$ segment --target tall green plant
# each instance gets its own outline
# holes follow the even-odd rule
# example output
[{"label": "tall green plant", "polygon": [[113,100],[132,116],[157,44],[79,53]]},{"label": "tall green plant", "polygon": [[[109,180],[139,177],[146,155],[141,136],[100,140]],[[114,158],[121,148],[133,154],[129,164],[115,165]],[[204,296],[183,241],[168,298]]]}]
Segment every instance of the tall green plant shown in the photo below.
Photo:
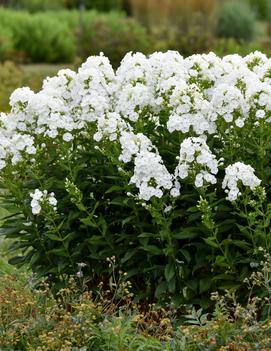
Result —
[{"label": "tall green plant", "polygon": [[57,288],[67,280],[69,275],[77,275],[81,280],[82,272],[77,264],[84,264],[84,273],[93,289],[102,279],[105,286],[109,284],[113,266],[108,266],[108,260],[115,260],[117,269],[127,273],[126,277],[132,282],[137,299],[201,303],[204,307],[210,304],[209,295],[211,291],[230,289],[238,291],[242,297],[246,295],[244,280],[263,258],[263,250],[270,251],[270,148],[269,138],[271,125],[270,86],[269,81],[270,69],[267,57],[258,52],[244,58],[229,55],[221,59],[212,54],[192,56],[184,59],[176,52],[154,53],[149,58],[139,53],[126,55],[116,73],[104,56],[90,57],[76,73],[70,70],[63,70],[55,77],[44,82],[43,88],[37,95],[26,88],[15,91],[11,97],[12,111],[10,115],[1,114],[1,186],[7,190],[2,196],[8,208],[9,203],[17,209],[5,222],[0,233],[15,240],[10,250],[22,250],[22,254],[11,259],[11,263],[30,266],[39,277],[44,276]]}]

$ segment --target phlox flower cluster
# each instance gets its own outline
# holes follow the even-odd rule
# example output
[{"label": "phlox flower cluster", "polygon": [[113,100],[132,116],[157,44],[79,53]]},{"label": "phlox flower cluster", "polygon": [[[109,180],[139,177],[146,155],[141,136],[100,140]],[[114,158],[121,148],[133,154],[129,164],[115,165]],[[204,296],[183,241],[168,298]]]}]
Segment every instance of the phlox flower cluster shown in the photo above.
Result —
[{"label": "phlox flower cluster", "polygon": [[[228,199],[236,198],[236,189],[229,180],[229,175],[217,161],[223,156],[223,148],[212,148],[213,137],[223,140],[222,145],[226,143],[224,139],[233,129],[240,130],[248,125],[256,127],[271,122],[271,60],[258,51],[243,58],[238,55],[230,55],[220,58],[213,53],[193,56],[184,59],[178,52],[170,51],[165,53],[157,52],[149,56],[138,53],[126,55],[117,71],[114,71],[108,59],[102,55],[90,57],[76,72],[69,69],[61,70],[55,77],[46,79],[40,92],[35,93],[28,88],[17,89],[10,97],[11,113],[0,115],[0,169],[4,169],[8,164],[14,167],[24,161],[30,167],[37,152],[45,152],[48,145],[61,146],[67,149],[67,155],[74,145],[80,148],[80,140],[92,139],[98,151],[97,143],[104,142],[115,146],[107,149],[117,152],[116,161],[133,170],[130,180],[138,189],[138,198],[146,200],[168,193],[175,197],[179,196],[182,184],[188,176],[193,176],[196,187],[217,183],[218,167],[225,173],[224,188],[229,190]],[[171,158],[178,159],[173,166],[164,156],[164,144],[172,152],[177,154]],[[39,212],[39,198],[33,198],[35,211]],[[251,187],[250,183],[244,181],[243,185]],[[178,146],[174,145],[178,139]]]},{"label": "phlox flower cluster", "polygon": [[254,171],[252,167],[241,162],[237,162],[228,166],[225,170],[225,176],[222,185],[223,190],[224,188],[227,195],[227,199],[231,201],[236,200],[241,193],[239,187],[239,183],[241,183],[245,186],[253,190],[261,184],[261,180],[255,176]]},{"label": "phlox flower cluster", "polygon": [[245,98],[240,90],[235,86],[231,86],[227,84],[222,84],[218,86],[213,95],[211,102],[214,112],[216,118],[223,118],[225,122],[229,124],[234,123],[238,127],[242,128],[248,115],[247,106],[245,102]]},{"label": "phlox flower cluster", "polygon": [[161,156],[153,152],[143,151],[136,155],[135,161],[134,174],[131,179],[129,183],[134,183],[139,189],[139,198],[148,201],[153,196],[160,198],[163,196],[162,188],[167,189],[172,189],[172,175],[168,172],[166,167],[163,165]]},{"label": "phlox flower cluster", "polygon": [[170,98],[170,105],[173,109],[171,114],[167,123],[168,132],[179,131],[183,133],[188,133],[191,128],[197,135],[201,135],[206,132],[210,134],[215,133],[215,125],[212,120],[212,108],[210,102],[204,98],[204,96],[198,89],[196,85],[193,84],[188,87],[181,85],[175,87]]},{"label": "phlox flower cluster", "polygon": [[190,137],[183,141],[180,147],[179,163],[175,171],[175,177],[179,177],[180,179],[184,179],[188,177],[189,173],[195,173],[195,187],[202,187],[204,183],[216,184],[216,175],[218,171],[218,162],[215,155],[214,156],[203,138],[195,137]]},{"label": "phlox flower cluster", "polygon": [[150,151],[154,148],[151,142],[145,135],[141,133],[135,134],[132,132],[124,132],[121,134],[120,141],[121,149],[122,151],[119,157],[119,160],[124,162],[125,163],[130,162],[134,156],[138,154],[143,152]]},{"label": "phlox flower cluster", "polygon": [[46,204],[45,203],[51,207],[55,212],[57,209],[57,201],[55,197],[55,195],[53,192],[49,193],[49,195],[47,190],[42,191],[38,189],[35,189],[34,193],[30,193],[30,197],[32,198],[31,203],[32,213],[35,215],[41,214],[40,213],[42,209],[42,204]]}]

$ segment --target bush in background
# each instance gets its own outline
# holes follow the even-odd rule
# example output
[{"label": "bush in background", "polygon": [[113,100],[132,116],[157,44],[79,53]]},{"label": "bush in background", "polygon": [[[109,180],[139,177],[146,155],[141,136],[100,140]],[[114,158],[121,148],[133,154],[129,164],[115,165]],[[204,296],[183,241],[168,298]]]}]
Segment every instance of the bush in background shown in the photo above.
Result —
[{"label": "bush in background", "polygon": [[131,0],[131,7],[133,16],[134,16],[147,27],[152,30],[153,28],[162,27],[162,29],[172,27],[183,28],[191,25],[192,15],[201,13],[205,18],[205,27],[212,27],[215,21],[215,15],[217,8],[217,4],[216,0],[185,0],[187,1],[179,0]]},{"label": "bush in background", "polygon": [[189,0],[185,1],[181,0],[131,0],[131,5],[132,13],[138,21],[147,27],[152,37],[154,49],[163,50],[171,49],[180,51],[181,55],[188,56],[197,53],[201,53],[210,51],[216,23],[217,4],[216,0]]},{"label": "bush in background", "polygon": [[4,61],[6,59],[10,57],[11,58],[14,51],[14,44],[12,32],[11,30],[2,24],[0,24],[0,61]]},{"label": "bush in background", "polygon": [[0,19],[1,24],[0,31],[3,29],[11,33],[13,42],[14,51],[12,59],[25,62],[45,62],[49,63],[62,62],[71,62],[74,60],[76,52],[76,46],[74,33],[72,32],[67,23],[59,21],[56,16],[52,16],[48,13],[28,14],[30,13],[25,12],[0,9]]},{"label": "bush in background", "polygon": [[76,54],[85,58],[90,55],[98,54],[102,51],[111,59],[114,66],[118,65],[125,54],[130,51],[140,51],[144,52],[151,51],[149,36],[143,26],[138,23],[135,19],[127,18],[124,14],[113,12],[106,14],[102,14],[95,11],[85,11],[83,18],[83,25],[81,29],[80,15],[78,11],[61,11],[30,14],[26,12],[19,12],[8,10],[0,9],[0,42],[3,41],[0,51],[0,58],[7,56],[12,48],[12,58],[20,62],[70,63],[74,61]]},{"label": "bush in background", "polygon": [[68,63],[73,62],[76,52],[76,45],[74,36],[67,24],[59,21],[55,18],[42,14],[37,14],[33,16],[26,16],[23,20],[18,22],[14,29],[15,47],[20,51],[25,52],[32,62],[41,62],[54,63],[59,62]]},{"label": "bush in background", "polygon": [[[80,0],[11,0],[8,2],[4,3],[4,5],[17,9],[22,9],[28,11],[32,13],[36,12],[52,10],[60,10],[65,8],[74,9],[79,9],[80,5]],[[90,9],[94,9],[103,12],[108,12],[114,10],[123,10],[124,6],[129,0],[84,0],[85,8]]]},{"label": "bush in background", "polygon": [[43,11],[64,9],[65,7],[66,0],[17,0],[13,0],[9,3],[11,7],[17,9],[22,9],[28,11],[32,13]]},{"label": "bush in background", "polygon": [[13,90],[20,86],[21,86],[22,81],[22,77],[23,75],[21,69],[12,62],[11,61],[7,61],[3,63],[0,63],[0,111],[8,111],[9,109],[9,97]]},{"label": "bush in background", "polygon": [[255,31],[255,15],[253,11],[245,2],[233,1],[226,1],[222,7],[218,22],[217,31],[218,36],[227,38],[230,37],[234,38],[238,40],[244,40],[248,41],[252,39],[254,35]]},{"label": "bush in background", "polygon": [[86,7],[90,9],[95,9],[102,12],[108,12],[114,10],[122,10],[123,0],[86,0]]},{"label": "bush in background", "polygon": [[127,18],[117,13],[111,13],[113,14],[95,16],[92,20],[85,19],[84,24],[83,32],[80,38],[80,53],[83,58],[86,58],[91,55],[99,55],[101,51],[107,56],[108,56],[113,66],[117,67],[127,52],[134,51],[141,51],[147,53],[150,49],[150,42],[145,28],[143,27],[132,18]]},{"label": "bush in background", "polygon": [[247,1],[251,7],[255,12],[258,18],[262,20],[266,20],[270,19],[271,11],[271,4],[270,0],[247,0]]}]

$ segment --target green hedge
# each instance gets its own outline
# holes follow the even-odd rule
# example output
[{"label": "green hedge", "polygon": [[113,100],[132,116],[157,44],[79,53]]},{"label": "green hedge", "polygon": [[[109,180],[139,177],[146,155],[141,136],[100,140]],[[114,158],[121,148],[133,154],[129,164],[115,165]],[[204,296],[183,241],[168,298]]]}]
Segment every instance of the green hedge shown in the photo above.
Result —
[{"label": "green hedge", "polygon": [[[8,3],[10,7],[18,9],[23,9],[30,12],[35,12],[53,10],[59,10],[67,8],[79,8],[80,4],[80,0],[12,0]],[[125,0],[84,0],[85,7],[88,9],[95,9],[99,11],[106,12],[114,10],[122,10]]]},{"label": "green hedge", "polygon": [[246,0],[255,12],[258,18],[262,20],[270,19],[271,15],[271,4],[270,0]]},{"label": "green hedge", "polygon": [[0,112],[9,110],[9,98],[11,94],[17,87],[21,86],[22,80],[22,74],[23,76],[22,70],[13,63],[9,61],[7,61],[3,63],[0,63]]},{"label": "green hedge", "polygon": [[123,13],[111,12],[107,14],[102,14],[95,11],[86,11],[84,14],[82,23],[81,23],[79,11],[49,11],[42,13],[29,14],[28,12],[0,9],[0,44],[3,43],[0,47],[0,60],[4,59],[12,53],[15,54],[10,58],[25,62],[65,63],[70,63],[74,61],[76,54],[84,58],[92,54],[99,54],[102,50],[112,61],[113,65],[117,66],[125,54],[130,51],[141,51],[146,52],[149,46],[148,36],[145,29],[133,19],[126,17]]},{"label": "green hedge", "polygon": [[247,3],[240,1],[236,1],[232,0],[225,2],[222,8],[218,22],[217,33],[220,37],[231,37],[240,40],[250,40],[253,38],[255,30],[255,14],[251,8]]},{"label": "green hedge", "polygon": [[14,0],[10,2],[10,6],[17,9],[23,9],[30,12],[34,12],[52,10],[57,10],[64,9],[66,4],[66,0]]},{"label": "green hedge", "polygon": [[75,59],[76,50],[75,37],[67,23],[58,20],[57,16],[51,16],[48,14],[39,14],[31,15],[26,12],[19,12],[1,9],[0,12],[0,22],[2,26],[0,28],[0,39],[6,31],[10,32],[13,39],[13,45],[12,43],[14,54],[13,59],[18,60],[18,58],[23,61],[56,63],[54,62],[71,62]]},{"label": "green hedge", "polygon": [[86,58],[91,55],[99,55],[100,52],[104,52],[105,55],[109,57],[111,63],[114,67],[118,66],[120,62],[127,52],[134,51],[141,51],[146,53],[150,47],[148,36],[145,29],[140,25],[134,19],[125,17],[117,13],[109,13],[111,14],[96,16],[91,20],[86,19],[84,23],[84,28],[80,43],[80,51],[83,58]]}]

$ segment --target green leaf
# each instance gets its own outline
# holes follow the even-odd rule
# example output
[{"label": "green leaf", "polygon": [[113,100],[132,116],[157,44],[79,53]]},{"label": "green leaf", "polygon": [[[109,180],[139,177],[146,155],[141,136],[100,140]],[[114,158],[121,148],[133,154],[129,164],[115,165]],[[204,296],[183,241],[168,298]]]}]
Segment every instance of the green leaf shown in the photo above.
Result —
[{"label": "green leaf", "polygon": [[140,238],[146,238],[157,237],[157,234],[150,233],[146,232],[142,233],[137,236]]},{"label": "green leaf", "polygon": [[195,228],[190,229],[188,228],[189,229],[184,229],[179,232],[175,233],[172,235],[174,239],[191,239],[197,237],[199,235],[199,231],[198,228],[193,229]]},{"label": "green leaf", "polygon": [[10,234],[18,233],[24,228],[20,227],[15,226],[17,227],[13,227],[3,228],[5,227],[0,228],[0,235],[2,235],[6,236]]},{"label": "green leaf", "polygon": [[46,237],[54,241],[57,241],[62,242],[63,240],[62,238],[57,235],[53,233],[46,233]]},{"label": "green leaf", "polygon": [[205,292],[209,290],[211,286],[212,282],[211,278],[204,278],[199,280],[199,292],[200,294]]},{"label": "green leaf", "polygon": [[228,267],[228,263],[226,261],[225,257],[220,255],[216,256],[215,264],[218,266],[223,267]]},{"label": "green leaf", "polygon": [[39,252],[37,252],[33,254],[29,263],[30,265],[31,266],[35,264],[40,258],[41,257]]},{"label": "green leaf", "polygon": [[111,193],[117,191],[117,192],[121,192],[123,191],[123,187],[121,186],[114,185],[112,186],[105,192],[106,194]]},{"label": "green leaf", "polygon": [[129,200],[129,198],[125,197],[118,197],[114,198],[112,201],[111,199],[111,204],[114,205],[125,207],[126,207]]},{"label": "green leaf", "polygon": [[128,217],[127,217],[123,220],[122,220],[121,224],[122,222],[122,227],[126,226],[124,225],[132,221],[135,217],[134,216],[130,216]]},{"label": "green leaf", "polygon": [[56,248],[51,250],[50,251],[49,249],[48,254],[52,254],[58,256],[65,257],[69,257],[69,254],[62,248]]},{"label": "green leaf", "polygon": [[169,292],[174,293],[176,289],[176,280],[177,279],[173,278],[168,282],[168,288]]},{"label": "green leaf", "polygon": [[220,274],[213,277],[212,280],[234,280],[234,276],[232,275],[231,275],[224,273],[225,274]]},{"label": "green leaf", "polygon": [[168,282],[174,277],[175,273],[175,268],[174,264],[170,263],[166,265],[165,270],[165,277],[167,282]]},{"label": "green leaf", "polygon": [[180,249],[180,251],[185,258],[188,264],[191,260],[191,257],[189,251],[185,249]]},{"label": "green leaf", "polygon": [[102,217],[100,217],[99,220],[98,225],[99,223],[99,227],[100,225],[102,230],[102,235],[105,236],[107,231],[107,224],[106,220]]},{"label": "green leaf", "polygon": [[207,237],[209,238],[203,238],[204,241],[210,246],[215,248],[219,248],[219,245],[215,242],[215,238],[211,237]]},{"label": "green leaf", "polygon": [[162,254],[162,250],[156,246],[154,245],[147,245],[141,248],[143,249],[143,250],[148,252],[152,254],[153,255],[158,255]]},{"label": "green leaf", "polygon": [[201,218],[201,214],[199,211],[198,213],[194,213],[188,216],[187,221],[187,223],[195,222],[197,220]]},{"label": "green leaf", "polygon": [[235,246],[239,247],[245,250],[247,250],[251,249],[252,245],[246,242],[247,241],[239,240],[232,240],[231,244]]},{"label": "green leaf", "polygon": [[155,291],[155,297],[158,298],[163,294],[166,293],[167,289],[168,289],[168,285],[166,281],[161,281],[163,282],[159,283]]},{"label": "green leaf", "polygon": [[126,252],[125,256],[121,259],[121,263],[124,263],[129,260],[138,252],[138,248],[131,250]]},{"label": "green leaf", "polygon": [[15,256],[8,260],[8,263],[12,265],[19,265],[24,263],[25,261],[25,256]]},{"label": "green leaf", "polygon": [[88,226],[93,228],[97,228],[97,224],[94,222],[88,217],[84,218],[81,218],[80,221],[84,224]]}]

